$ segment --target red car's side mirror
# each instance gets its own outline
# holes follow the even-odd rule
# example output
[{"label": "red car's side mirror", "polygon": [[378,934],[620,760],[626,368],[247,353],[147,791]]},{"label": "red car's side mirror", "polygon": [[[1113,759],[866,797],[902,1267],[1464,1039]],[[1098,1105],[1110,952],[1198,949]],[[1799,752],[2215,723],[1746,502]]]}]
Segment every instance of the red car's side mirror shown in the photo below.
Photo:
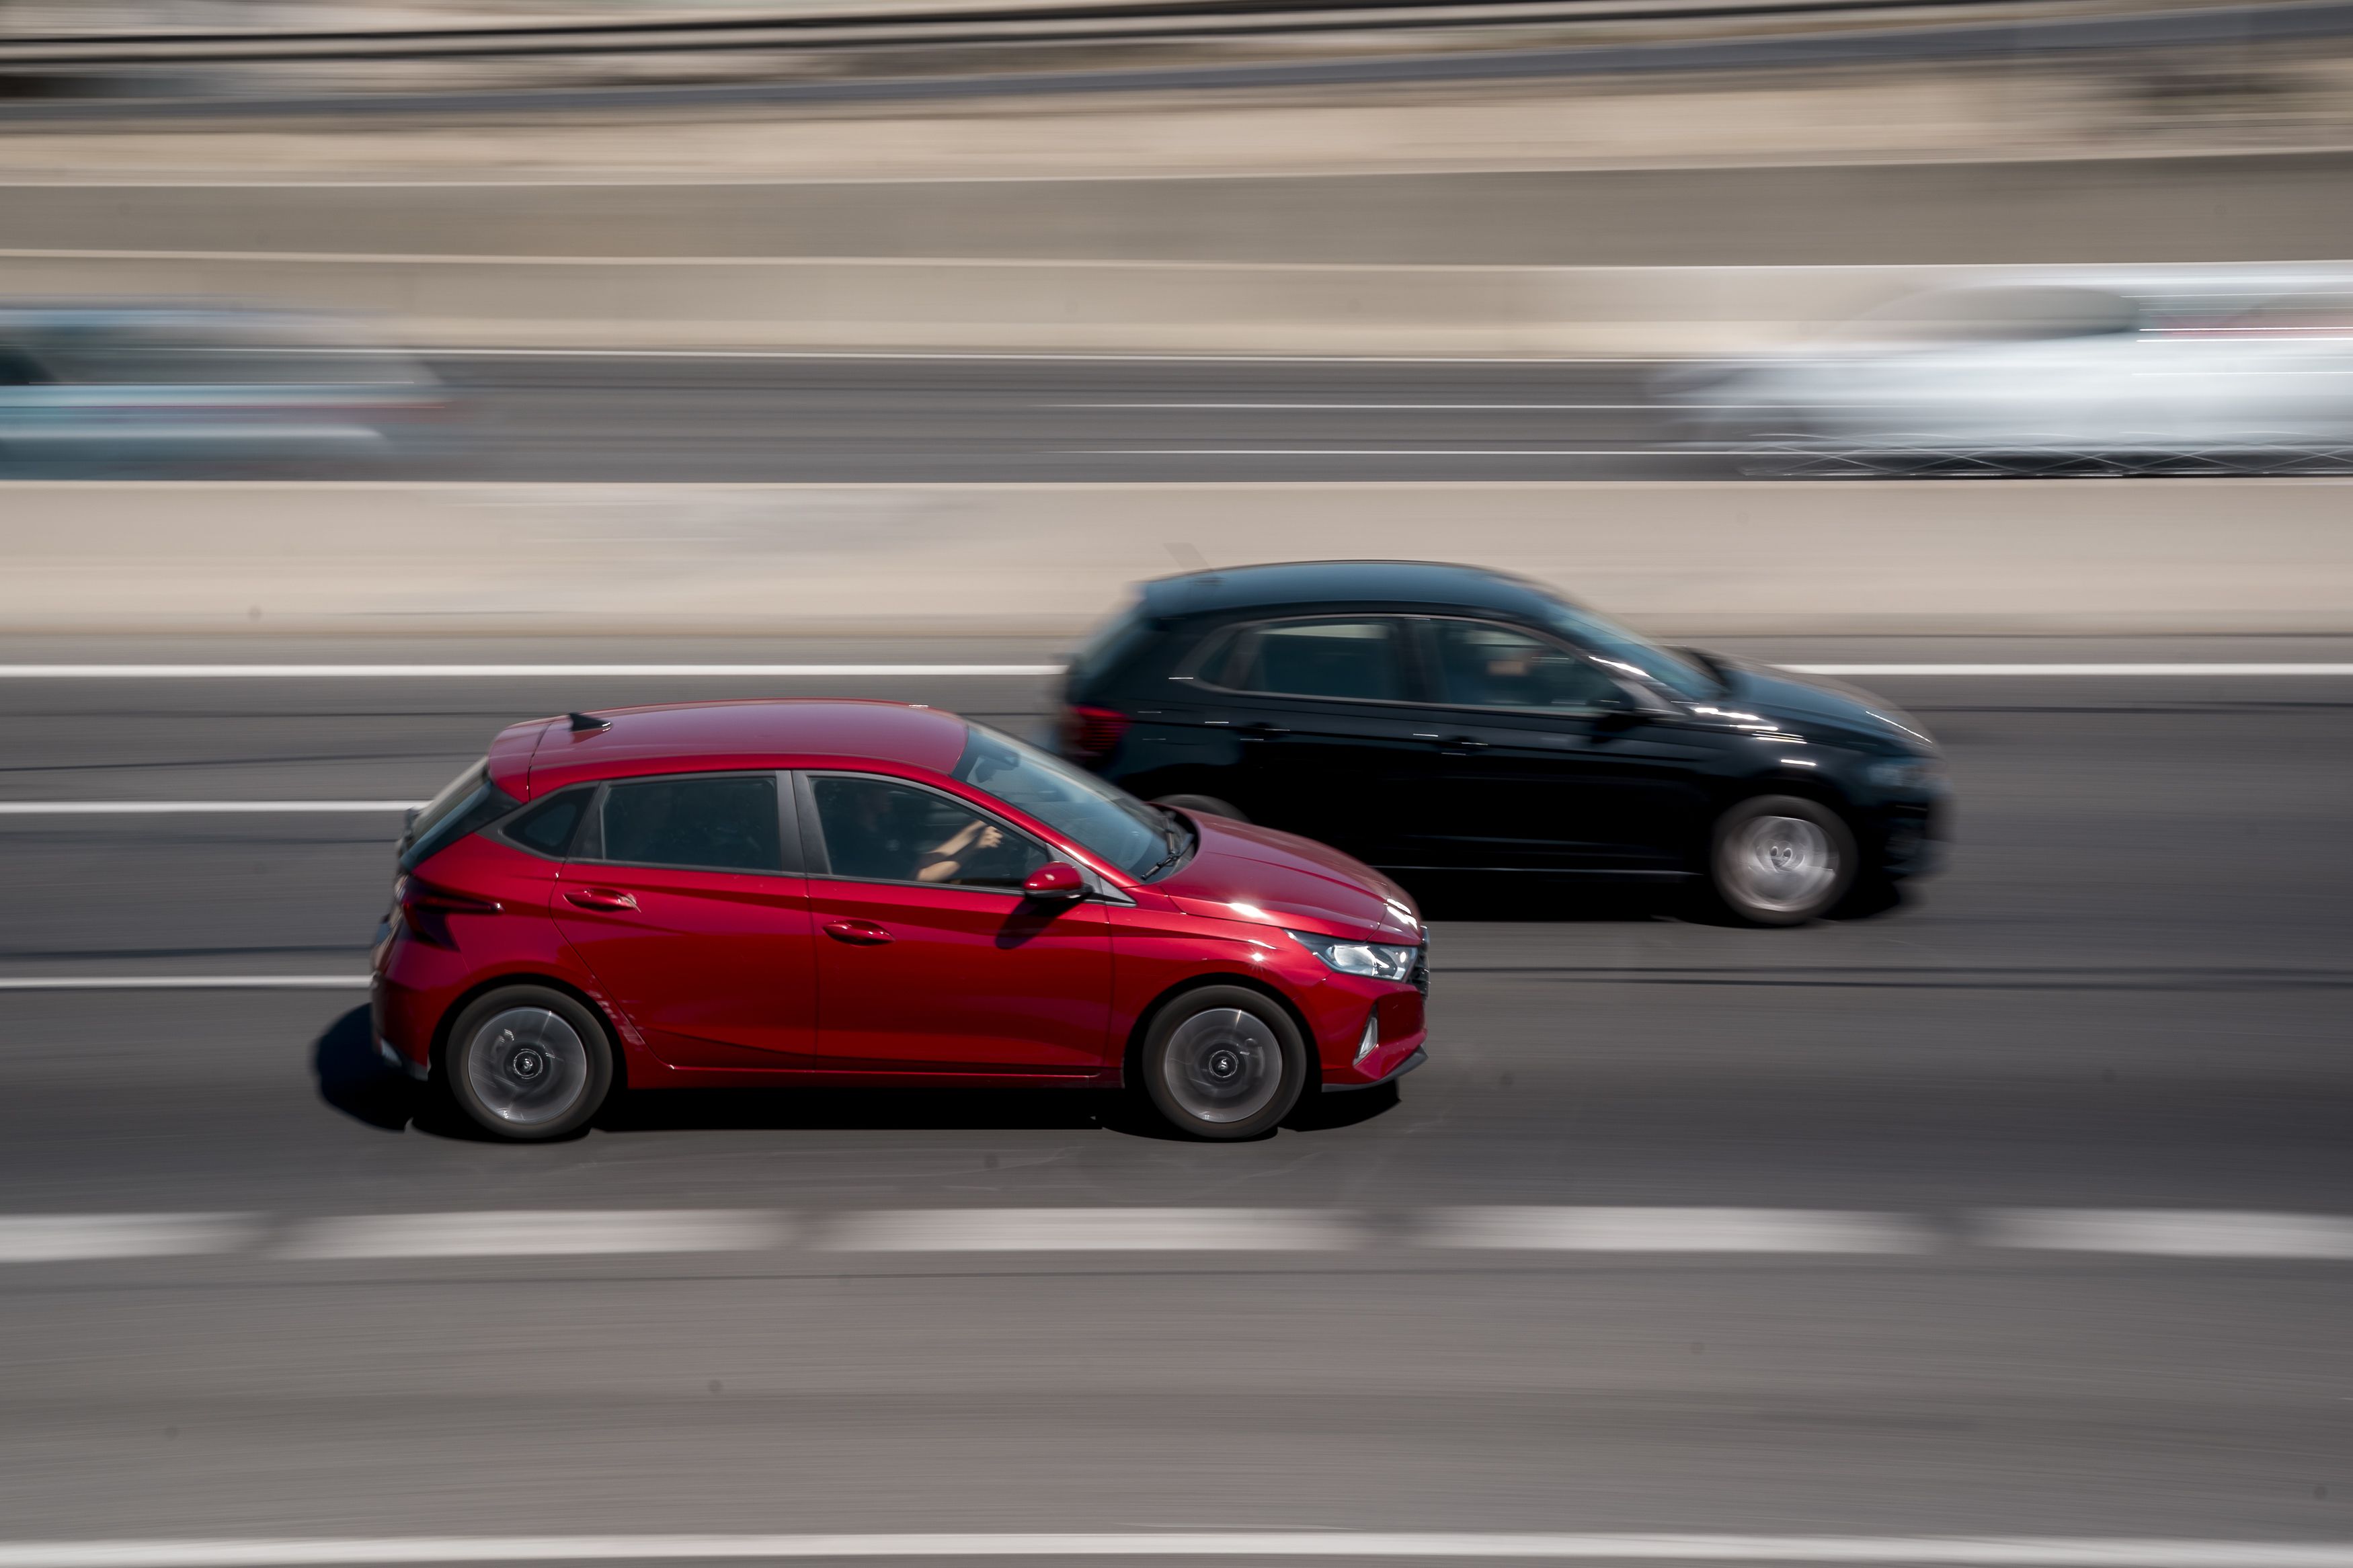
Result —
[{"label": "red car's side mirror", "polygon": [[1086,891],[1085,877],[1077,867],[1065,862],[1055,861],[1043,865],[1029,875],[1023,884],[1023,891],[1026,897],[1046,900],[1073,900],[1083,897]]}]

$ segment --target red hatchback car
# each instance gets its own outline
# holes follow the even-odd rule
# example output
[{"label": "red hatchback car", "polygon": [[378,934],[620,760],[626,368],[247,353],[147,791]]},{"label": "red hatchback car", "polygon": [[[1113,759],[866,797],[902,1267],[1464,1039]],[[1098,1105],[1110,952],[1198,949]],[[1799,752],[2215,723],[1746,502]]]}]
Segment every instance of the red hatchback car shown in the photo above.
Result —
[{"label": "red hatchback car", "polygon": [[401,846],[394,906],[374,955],[373,1016],[379,1053],[417,1078],[438,1079],[475,1122],[506,1139],[547,1140],[583,1127],[614,1087],[1052,1084],[1141,1087],[1171,1124],[1205,1139],[1245,1138],[1272,1130],[1304,1091],[1361,1089],[1390,1081],[1423,1060],[1426,942],[1415,905],[1387,878],[1323,846],[1278,831],[1162,810],[1024,742],[937,710],[873,701],[765,700],[649,707],[531,721],[501,732],[488,754],[416,816]]}]

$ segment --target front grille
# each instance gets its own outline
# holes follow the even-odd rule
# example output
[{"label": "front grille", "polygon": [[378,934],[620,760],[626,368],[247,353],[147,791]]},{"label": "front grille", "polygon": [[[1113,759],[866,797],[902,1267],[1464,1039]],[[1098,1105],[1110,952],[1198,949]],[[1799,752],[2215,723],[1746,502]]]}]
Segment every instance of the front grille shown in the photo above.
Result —
[{"label": "front grille", "polygon": [[1411,983],[1425,998],[1429,994],[1430,984],[1430,973],[1428,961],[1429,947],[1426,941],[1417,952],[1417,961],[1409,977]]}]

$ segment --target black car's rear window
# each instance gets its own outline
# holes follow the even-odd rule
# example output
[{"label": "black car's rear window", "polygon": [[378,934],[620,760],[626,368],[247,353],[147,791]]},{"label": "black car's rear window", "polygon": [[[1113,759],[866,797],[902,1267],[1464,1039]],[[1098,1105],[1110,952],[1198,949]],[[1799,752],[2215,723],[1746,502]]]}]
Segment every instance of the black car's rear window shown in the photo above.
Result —
[{"label": "black car's rear window", "polygon": [[1066,668],[1066,689],[1075,693],[1113,673],[1153,637],[1153,629],[1137,606],[1131,605],[1094,632],[1070,658]]}]

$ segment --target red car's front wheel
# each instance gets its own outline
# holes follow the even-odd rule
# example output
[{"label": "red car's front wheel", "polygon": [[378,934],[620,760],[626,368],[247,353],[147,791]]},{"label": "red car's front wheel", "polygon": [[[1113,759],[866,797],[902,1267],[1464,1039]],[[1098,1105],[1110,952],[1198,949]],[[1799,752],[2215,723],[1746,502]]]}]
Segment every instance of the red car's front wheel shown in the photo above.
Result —
[{"label": "red car's front wheel", "polygon": [[1165,1005],[1146,1032],[1142,1056],[1143,1085],[1158,1112],[1177,1130],[1202,1139],[1227,1141],[1256,1137],[1271,1131],[1291,1111],[1308,1079],[1308,1058],[1299,1030],[1282,1008],[1260,993],[1240,986],[1210,986],[1187,993]]}]

